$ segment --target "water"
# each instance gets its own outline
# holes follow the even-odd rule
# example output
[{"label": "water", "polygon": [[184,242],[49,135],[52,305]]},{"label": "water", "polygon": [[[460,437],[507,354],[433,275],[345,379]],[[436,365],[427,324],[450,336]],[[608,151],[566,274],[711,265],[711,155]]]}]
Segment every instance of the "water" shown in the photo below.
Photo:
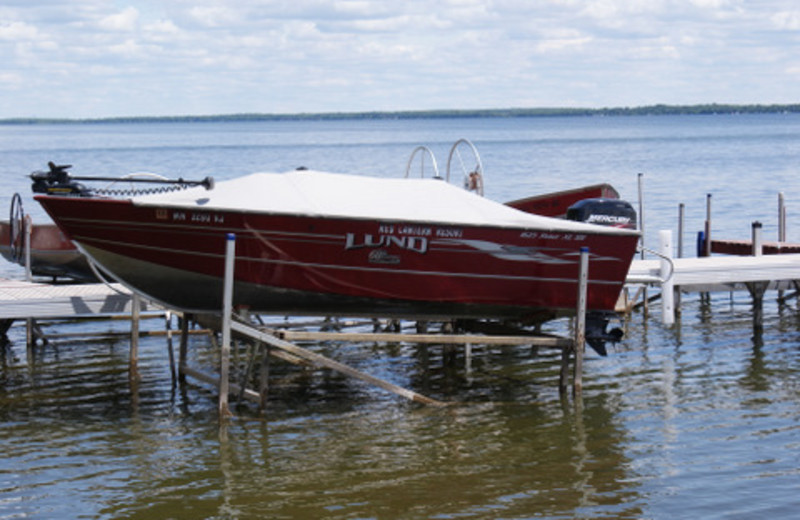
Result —
[{"label": "water", "polygon": [[[142,337],[139,356],[140,383],[128,383],[128,341],[124,338],[63,338],[35,350],[34,360],[27,359],[22,326],[11,328],[0,366],[0,430],[5,448],[0,459],[0,518],[754,518],[793,518],[800,502],[800,317],[796,300],[781,306],[768,294],[763,334],[754,330],[747,295],[716,294],[709,303],[686,295],[680,324],[670,329],[638,312],[626,323],[626,338],[605,358],[587,354],[583,399],[561,399],[557,391],[558,355],[524,348],[474,346],[469,370],[462,350],[446,365],[441,347],[406,344],[313,344],[308,346],[365,371],[433,397],[460,404],[442,409],[422,407],[339,375],[273,363],[270,400],[266,418],[247,405],[237,411],[237,418],[220,429],[214,392],[202,384],[172,385],[164,336]],[[500,200],[606,181],[635,203],[638,173],[643,173],[648,242],[658,229],[677,229],[677,204],[687,204],[686,243],[702,226],[707,192],[713,194],[714,235],[747,239],[751,221],[762,220],[767,240],[777,234],[777,194],[784,191],[789,209],[789,240],[799,241],[796,218],[800,163],[800,118],[796,115],[501,119],[42,126],[0,126],[0,171],[6,204],[16,190],[25,195],[25,209],[39,222],[45,217],[29,196],[27,174],[51,161],[73,164],[76,175],[119,174],[145,170],[171,176],[225,178],[257,170],[283,170],[300,166],[394,177],[403,175],[410,151],[420,143],[431,147],[443,171],[450,143],[468,136],[480,150],[486,173],[487,196]],[[126,323],[48,323],[47,333],[126,331]],[[190,338],[191,364],[207,367],[217,356],[207,337]],[[0,276],[21,278],[20,269],[4,263]],[[144,329],[164,330],[162,319],[146,321]],[[554,323],[549,330],[564,334],[566,324]]]}]

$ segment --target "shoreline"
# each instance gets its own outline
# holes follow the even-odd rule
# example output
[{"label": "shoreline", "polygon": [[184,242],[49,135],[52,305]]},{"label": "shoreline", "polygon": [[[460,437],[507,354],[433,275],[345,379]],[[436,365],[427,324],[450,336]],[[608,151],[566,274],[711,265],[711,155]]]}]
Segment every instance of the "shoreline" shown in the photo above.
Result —
[{"label": "shoreline", "polygon": [[129,116],[98,118],[52,118],[24,117],[0,119],[0,125],[75,124],[152,123],[167,123],[289,121],[358,120],[421,119],[446,118],[483,118],[487,117],[500,118],[537,117],[609,117],[622,116],[697,115],[795,113],[800,113],[800,104],[753,104],[745,105],[723,104],[671,105],[660,104],[636,107],[596,108],[522,108],[460,110],[454,109],[406,111],[332,112],[286,114],[252,113],[210,115],[158,116]]}]

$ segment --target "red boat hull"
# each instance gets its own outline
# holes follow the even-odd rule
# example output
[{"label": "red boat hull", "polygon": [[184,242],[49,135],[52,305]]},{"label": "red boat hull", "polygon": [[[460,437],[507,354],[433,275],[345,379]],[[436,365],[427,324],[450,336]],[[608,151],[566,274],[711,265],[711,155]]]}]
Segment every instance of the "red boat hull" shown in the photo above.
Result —
[{"label": "red boat hull", "polygon": [[[55,224],[33,224],[31,231],[30,259],[32,275],[40,276],[67,277],[82,281],[97,281],[86,259]],[[8,221],[1,221],[0,226],[0,255],[10,262],[24,266],[26,259],[22,239],[17,240],[16,248],[11,247],[11,227]]]},{"label": "red boat hull", "polygon": [[569,207],[579,201],[592,198],[608,198],[619,199],[619,194],[610,184],[598,184],[569,190],[529,197],[512,201],[505,203],[511,207],[529,213],[559,218],[564,218]]},{"label": "red boat hull", "polygon": [[138,206],[126,200],[41,196],[36,198],[75,243],[110,274],[138,291],[169,306],[190,311],[215,311],[220,310],[226,236],[234,232],[236,241],[234,304],[249,307],[254,311],[280,313],[391,316],[428,319],[466,317],[499,318],[536,322],[575,312],[580,248],[590,249],[588,304],[589,310],[613,310],[635,251],[638,236],[634,234],[549,233],[541,230],[480,226],[448,226],[443,224],[344,218],[320,218],[292,215],[145,206]]}]

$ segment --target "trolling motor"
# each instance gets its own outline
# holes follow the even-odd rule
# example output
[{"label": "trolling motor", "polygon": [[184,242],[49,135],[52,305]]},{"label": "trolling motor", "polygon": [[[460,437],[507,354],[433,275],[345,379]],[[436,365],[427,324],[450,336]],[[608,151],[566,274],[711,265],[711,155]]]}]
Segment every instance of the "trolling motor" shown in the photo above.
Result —
[{"label": "trolling motor", "polygon": [[52,162],[48,162],[49,171],[45,172],[39,171],[31,173],[30,177],[33,181],[32,189],[34,193],[42,193],[54,195],[71,195],[88,196],[91,194],[89,189],[83,185],[77,182],[73,182],[67,170],[73,166],[69,165],[57,165]]},{"label": "trolling motor", "polygon": [[[209,190],[213,189],[214,181],[212,177],[207,177],[200,181],[185,180],[181,178],[174,180],[170,179],[147,177],[126,177],[122,178],[106,177],[93,177],[71,176],[67,170],[73,166],[69,165],[57,165],[52,162],[48,162],[49,171],[37,171],[30,174],[31,179],[33,180],[32,189],[34,193],[88,197],[97,194],[123,194],[119,190],[101,189],[90,188],[76,181],[99,181],[144,183],[168,185],[163,187],[149,190],[140,190],[136,193],[150,193],[170,191],[184,189],[195,186],[202,186]],[[125,194],[136,194],[130,191]]]}]

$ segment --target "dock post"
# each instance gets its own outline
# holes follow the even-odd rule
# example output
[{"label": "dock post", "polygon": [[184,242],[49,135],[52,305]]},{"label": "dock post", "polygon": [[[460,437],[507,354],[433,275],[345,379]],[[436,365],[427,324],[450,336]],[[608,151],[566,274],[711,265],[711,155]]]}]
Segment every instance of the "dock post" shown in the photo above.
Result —
[{"label": "dock post", "polygon": [[260,398],[259,407],[261,413],[265,413],[268,400],[269,384],[270,356],[270,346],[261,342],[262,357],[259,375],[259,394]]},{"label": "dock post", "polygon": [[23,226],[22,235],[23,233],[24,246],[26,281],[31,282],[32,278],[31,248],[32,232],[32,219],[30,215],[25,215],[23,222]]},{"label": "dock post", "polygon": [[752,224],[752,255],[758,257],[762,256],[763,252],[763,242],[762,223],[758,221],[754,221]]},{"label": "dock post", "polygon": [[[753,299],[753,326],[755,334],[760,334],[763,330],[763,297],[768,286],[768,282],[751,282],[746,284]],[[758,257],[762,256],[763,252],[762,223],[755,220],[752,224],[752,255]]]},{"label": "dock post", "polygon": [[183,313],[180,318],[181,331],[180,335],[179,348],[178,371],[178,379],[179,383],[185,383],[186,379],[186,374],[185,370],[187,366],[188,348],[188,337],[189,321],[191,318],[190,314]]},{"label": "dock post", "polygon": [[141,298],[138,293],[132,293],[131,306],[131,340],[130,349],[129,372],[129,377],[131,381],[135,381],[139,379],[138,366],[139,326],[140,324],[140,308]]},{"label": "dock post", "polygon": [[585,338],[588,276],[589,262],[589,249],[586,247],[582,247],[580,257],[580,267],[578,285],[577,312],[574,343],[575,361],[573,381],[573,393],[577,396],[582,393],[582,383],[583,361],[585,346]]},{"label": "dock post", "polygon": [[561,353],[561,359],[559,379],[559,392],[563,399],[567,391],[569,375],[569,363],[571,352],[575,350],[574,340],[571,345],[567,347],[563,347]]},{"label": "dock post", "polygon": [[[784,193],[780,192],[778,196],[778,238],[779,246],[786,241],[786,210]],[[778,291],[778,300],[783,302],[784,295],[782,290]]]},{"label": "dock post", "polygon": [[641,235],[640,241],[642,248],[641,255],[641,259],[645,259],[644,245],[645,247],[645,233],[644,210],[643,185],[643,173],[638,173],[637,178],[638,197],[639,213],[639,228]]},{"label": "dock post", "polygon": [[223,294],[222,339],[220,358],[219,408],[220,419],[231,416],[228,400],[229,396],[229,381],[230,359],[233,284],[233,276],[235,253],[235,236],[232,232],[226,236],[226,247]]},{"label": "dock post", "polygon": [[[645,211],[643,181],[644,174],[638,172],[637,179],[639,213],[640,249],[640,257],[643,261],[646,255],[645,248],[645,222],[644,213]],[[643,285],[640,290],[642,294],[642,311],[644,316],[649,315],[649,306],[648,301],[647,286]]]},{"label": "dock post", "polygon": [[685,207],[684,203],[680,203],[678,210],[678,227],[677,250],[677,257],[682,259],[683,255],[683,241],[685,214]]},{"label": "dock post", "polygon": [[175,386],[177,381],[177,372],[175,363],[175,359],[173,347],[173,332],[171,326],[171,321],[172,313],[168,309],[165,314],[165,330],[166,334],[168,355],[172,385]]},{"label": "dock post", "polygon": [[660,261],[660,275],[663,280],[661,287],[662,319],[662,323],[666,325],[672,325],[675,321],[675,312],[674,302],[675,290],[673,278],[670,272],[670,265],[669,261],[672,257],[672,234],[670,230],[663,230],[659,232],[661,260]]},{"label": "dock post", "polygon": [[[32,225],[30,216],[26,215],[22,220],[22,230],[26,279],[27,283],[32,281],[31,254],[31,241]],[[26,320],[26,347],[27,359],[29,364],[33,364],[33,349],[35,341],[35,323],[33,318],[28,317]]]},{"label": "dock post", "polygon": [[707,193],[706,208],[706,217],[704,231],[703,256],[707,257],[711,255],[711,199],[712,195]]},{"label": "dock post", "polygon": [[764,295],[769,285],[769,282],[760,281],[762,282],[746,282],[745,284],[753,300],[753,329],[755,334],[758,335],[763,332],[763,303]]},{"label": "dock post", "polygon": [[[683,238],[685,226],[685,205],[680,202],[679,207],[678,239],[677,244],[677,258],[683,258]],[[681,311],[681,296],[680,287],[674,287],[674,304],[673,306],[675,314],[680,315]]]}]

